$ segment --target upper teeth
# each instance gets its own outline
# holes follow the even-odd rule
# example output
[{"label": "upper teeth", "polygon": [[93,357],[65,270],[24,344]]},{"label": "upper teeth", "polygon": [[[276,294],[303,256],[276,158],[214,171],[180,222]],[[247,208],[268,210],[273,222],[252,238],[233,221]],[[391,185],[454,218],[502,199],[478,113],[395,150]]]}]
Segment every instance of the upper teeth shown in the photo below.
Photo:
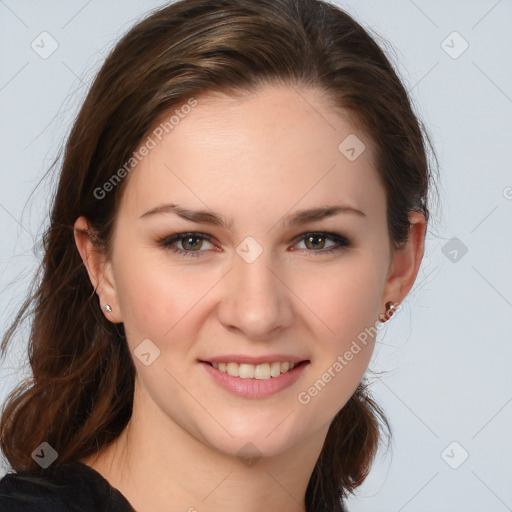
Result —
[{"label": "upper teeth", "polygon": [[281,373],[285,373],[294,368],[297,364],[293,362],[275,362],[256,365],[244,363],[229,362],[227,363],[211,363],[213,367],[223,372],[235,377],[246,378],[255,378],[261,380],[265,380],[274,377],[278,377]]}]

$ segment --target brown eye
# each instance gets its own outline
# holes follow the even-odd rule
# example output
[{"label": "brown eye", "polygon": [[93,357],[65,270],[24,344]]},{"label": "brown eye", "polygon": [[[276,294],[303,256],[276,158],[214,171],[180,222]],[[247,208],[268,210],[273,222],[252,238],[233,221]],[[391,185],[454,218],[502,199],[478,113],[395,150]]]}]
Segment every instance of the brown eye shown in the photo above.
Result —
[{"label": "brown eye", "polygon": [[325,237],[323,237],[319,235],[311,235],[305,238],[305,243],[308,249],[323,249],[325,245]]},{"label": "brown eye", "polygon": [[[317,233],[307,233],[298,237],[299,242],[303,241],[308,252],[314,255],[322,255],[329,254],[342,249],[351,245],[351,242],[344,236],[334,233],[327,233],[319,232]],[[326,246],[326,245],[331,240],[331,244]]]},{"label": "brown eye", "polygon": [[[199,233],[178,233],[159,241],[159,244],[169,251],[185,256],[199,257],[206,251],[202,250],[204,242],[212,244],[210,235]],[[300,242],[304,241],[305,246],[305,250],[308,254],[319,255],[326,255],[342,249],[351,245],[351,242],[344,236],[334,233],[326,233],[320,232],[318,233],[306,233],[297,238],[296,241]],[[176,247],[179,242],[183,248]],[[325,245],[330,241],[331,245]]]},{"label": "brown eye", "polygon": [[[171,236],[159,241],[159,244],[165,248],[165,249],[180,255],[196,257],[201,256],[204,251],[203,246],[204,242],[211,243],[211,238],[208,234],[194,233],[180,233]],[[177,244],[181,244],[182,248],[177,247]]]},{"label": "brown eye", "polygon": [[187,250],[193,250],[198,249],[201,247],[203,240],[202,238],[194,236],[188,236],[184,238],[183,238],[181,242],[184,249]]}]

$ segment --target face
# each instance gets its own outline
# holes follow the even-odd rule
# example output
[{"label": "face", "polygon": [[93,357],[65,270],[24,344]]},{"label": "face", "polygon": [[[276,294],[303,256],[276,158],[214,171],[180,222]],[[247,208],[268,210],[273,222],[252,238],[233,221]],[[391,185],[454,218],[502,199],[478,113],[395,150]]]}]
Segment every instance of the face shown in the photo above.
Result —
[{"label": "face", "polygon": [[[108,267],[115,292],[118,320],[123,322],[136,367],[140,400],[151,404],[161,421],[180,427],[202,443],[233,455],[249,441],[264,455],[276,455],[321,432],[324,436],[332,419],[350,398],[365,373],[375,344],[372,335],[362,335],[377,324],[391,259],[386,219],[386,198],[375,169],[373,143],[317,90],[266,87],[243,99],[213,94],[197,98],[198,104],[157,144],[129,175],[114,229],[113,248]],[[297,213],[329,207],[342,207],[329,215],[301,215]],[[256,376],[245,378],[222,372],[222,363],[257,363],[257,365],[227,365],[228,372]],[[356,159],[361,146],[354,146],[354,134],[366,147]],[[189,213],[201,210],[210,215],[197,218]],[[297,366],[280,375],[290,360]],[[350,135],[349,148],[341,144]]]}]

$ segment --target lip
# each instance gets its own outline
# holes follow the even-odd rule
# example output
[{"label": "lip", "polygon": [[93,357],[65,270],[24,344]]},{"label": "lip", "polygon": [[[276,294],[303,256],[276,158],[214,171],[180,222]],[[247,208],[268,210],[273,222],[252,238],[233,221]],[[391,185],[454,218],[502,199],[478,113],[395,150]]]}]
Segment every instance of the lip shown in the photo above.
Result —
[{"label": "lip", "polygon": [[[218,385],[237,396],[250,399],[260,399],[269,397],[291,386],[300,378],[304,371],[310,364],[310,360],[302,360],[303,362],[288,372],[282,374],[278,377],[274,377],[264,380],[249,378],[234,377],[215,368],[205,361],[198,362]],[[217,362],[227,362],[223,358]],[[281,361],[289,361],[289,359],[284,359]],[[228,359],[228,361],[234,361],[234,359]],[[262,362],[268,362],[268,357],[267,359]],[[248,358],[253,360],[256,358]]]},{"label": "lip", "polygon": [[273,354],[257,357],[246,355],[227,354],[227,355],[216,356],[209,358],[200,360],[200,362],[207,362],[224,363],[233,362],[251,364],[256,365],[265,363],[280,362],[290,362],[299,363],[308,359],[288,354]]}]

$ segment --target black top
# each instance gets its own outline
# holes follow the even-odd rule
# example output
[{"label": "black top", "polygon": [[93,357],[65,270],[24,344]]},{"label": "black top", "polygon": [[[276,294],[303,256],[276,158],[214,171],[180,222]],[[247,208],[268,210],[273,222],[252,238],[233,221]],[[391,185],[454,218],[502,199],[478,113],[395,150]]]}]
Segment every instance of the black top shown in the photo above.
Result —
[{"label": "black top", "polygon": [[[121,492],[111,486],[107,480],[98,472],[79,461],[75,461],[39,470],[23,471],[15,473],[9,473],[0,480],[0,512],[136,512]],[[347,511],[343,502],[342,511]]]},{"label": "black top", "polygon": [[9,473],[0,480],[0,512],[136,512],[127,500],[117,489],[113,488],[101,474],[79,461],[49,467],[45,469]]}]

